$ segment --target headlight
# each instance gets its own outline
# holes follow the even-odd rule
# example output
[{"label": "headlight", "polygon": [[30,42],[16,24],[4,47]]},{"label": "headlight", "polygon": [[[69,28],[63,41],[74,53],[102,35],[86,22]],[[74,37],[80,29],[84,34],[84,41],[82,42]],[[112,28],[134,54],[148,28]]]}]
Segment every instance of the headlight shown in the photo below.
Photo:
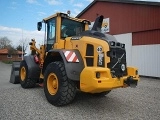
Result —
[{"label": "headlight", "polygon": [[121,70],[124,71],[125,71],[126,68],[124,64],[121,65]]}]

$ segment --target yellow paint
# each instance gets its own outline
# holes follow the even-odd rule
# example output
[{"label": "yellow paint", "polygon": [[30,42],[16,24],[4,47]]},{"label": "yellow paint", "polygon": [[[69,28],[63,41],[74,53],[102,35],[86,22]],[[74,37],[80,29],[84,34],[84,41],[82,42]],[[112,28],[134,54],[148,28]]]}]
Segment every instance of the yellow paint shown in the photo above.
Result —
[{"label": "yellow paint", "polygon": [[40,78],[43,79],[44,79],[44,75],[42,73],[42,69],[40,73]]},{"label": "yellow paint", "polygon": [[[45,21],[46,21],[52,18],[56,17],[60,17],[60,14],[68,15],[66,13],[62,13],[58,12],[58,13],[52,15],[48,17],[43,19]],[[70,17],[68,16],[69,19],[80,22],[86,21],[90,23],[91,22],[85,19],[81,19]]]},{"label": "yellow paint", "polygon": [[[97,49],[100,45],[102,48],[102,53],[104,53],[104,60],[106,61],[105,66],[106,67],[107,67],[107,63],[110,62],[110,58],[106,55],[106,51],[109,51],[109,47],[107,42],[106,41],[95,38],[85,36],[83,37],[79,40],[70,40],[70,38],[67,38],[65,44],[65,48],[68,49],[78,49],[80,52],[85,65],[87,68],[86,62],[86,58],[94,58],[94,67],[98,66],[97,65],[98,56],[99,52],[98,54]],[[87,44],[90,44],[94,46],[94,55],[92,56],[86,56],[86,49],[83,49],[87,47]]]},{"label": "yellow paint", "polygon": [[134,67],[127,67],[128,76],[132,76],[136,78],[139,78],[139,75],[136,74],[136,71],[138,71],[138,68]]},{"label": "yellow paint", "polygon": [[[111,70],[107,68],[107,63],[111,62],[110,61],[110,59],[106,54],[109,50],[109,46],[107,42],[103,40],[86,36],[84,36],[78,40],[71,40],[71,36],[64,39],[61,39],[61,13],[56,13],[56,14],[42,20],[46,21],[50,19],[55,17],[56,19],[56,40],[52,47],[54,49],[75,49],[79,50],[80,53],[85,67],[82,71],[80,75],[80,90],[84,92],[95,93],[97,93],[110,90],[117,88],[123,87],[127,87],[125,83],[123,82],[128,78],[126,77],[132,76],[135,80],[139,81],[139,75],[136,74],[137,68],[133,67],[127,67],[128,75],[120,78],[112,78],[110,71]],[[57,76],[53,73],[50,73],[47,79],[47,86],[48,90],[51,95],[55,95],[57,93],[58,89],[58,80]],[[45,51],[45,45],[41,45],[40,49],[36,48],[35,44],[35,40],[32,40],[32,44],[30,47],[30,49],[35,51],[39,54],[40,58],[40,63],[43,64],[45,60],[45,56],[48,54]],[[104,55],[104,60],[105,62],[104,67],[98,67],[97,65],[98,61],[98,57],[99,53]],[[95,53],[91,56],[86,56],[86,52],[87,44],[93,45],[94,49],[93,53]],[[86,62],[86,58],[93,58],[93,67],[88,67]],[[85,21],[83,20],[85,19],[72,18],[68,16],[69,19],[81,22]],[[89,21],[85,25],[85,30],[86,30],[90,29],[88,25]],[[98,47],[102,47],[102,51],[100,52],[96,51]],[[96,78],[96,73],[99,72],[100,74],[100,78]],[[22,68],[23,73],[22,77],[24,80],[25,72]],[[41,72],[40,77],[40,79],[44,77],[42,73]],[[104,22],[102,26],[107,25],[109,24]],[[55,55],[53,54],[53,56],[57,56]]]},{"label": "yellow paint", "polygon": [[[98,93],[101,92],[106,91],[117,88],[124,87],[127,85],[123,83],[125,82],[124,81],[128,78],[126,77],[133,76],[135,80],[139,81],[139,77],[134,74],[132,73],[134,73],[136,69],[134,68],[132,69],[133,68],[129,68],[128,67],[130,73],[126,76],[119,78],[112,78],[110,73],[110,69],[106,68],[96,67],[86,67],[86,69],[85,67],[81,73],[80,78],[80,90],[84,92],[94,93]],[[100,74],[100,78],[96,78],[96,72],[99,72]],[[131,73],[130,70],[132,71]]]},{"label": "yellow paint", "polygon": [[55,49],[64,49],[64,43],[65,41],[61,39],[61,35],[60,37],[61,33],[61,17],[59,14],[56,18],[56,42],[53,47]]},{"label": "yellow paint", "polygon": [[35,51],[39,53],[40,55],[40,50],[36,47],[36,43],[35,39],[32,39],[30,43],[31,43],[30,48],[31,51]]},{"label": "yellow paint", "polygon": [[22,67],[20,71],[20,77],[22,81],[24,81],[26,77],[26,71],[25,67]]},{"label": "yellow paint", "polygon": [[47,87],[48,91],[51,95],[55,95],[57,93],[58,89],[58,80],[57,76],[53,73],[51,73],[48,75],[47,82]]}]

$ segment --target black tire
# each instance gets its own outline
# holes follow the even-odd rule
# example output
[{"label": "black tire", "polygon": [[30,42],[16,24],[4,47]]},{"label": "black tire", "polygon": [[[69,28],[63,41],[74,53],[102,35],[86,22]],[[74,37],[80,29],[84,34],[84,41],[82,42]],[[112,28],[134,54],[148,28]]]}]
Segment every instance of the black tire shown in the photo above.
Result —
[{"label": "black tire", "polygon": [[23,89],[24,88],[32,88],[36,86],[36,82],[38,81],[34,80],[33,80],[29,78],[28,77],[28,67],[25,61],[23,60],[22,62],[21,60],[20,67],[19,75],[20,79],[20,83]]},{"label": "black tire", "polygon": [[112,91],[110,90],[108,91],[107,91],[99,93],[94,93],[93,95],[98,97],[102,97],[110,93]]},{"label": "black tire", "polygon": [[65,105],[70,103],[74,100],[76,93],[76,86],[74,82],[68,79],[66,73],[65,68],[63,63],[59,61],[55,62],[53,62],[48,65],[45,72],[44,79],[44,92],[47,99],[49,103],[50,103],[55,106],[60,106]]}]

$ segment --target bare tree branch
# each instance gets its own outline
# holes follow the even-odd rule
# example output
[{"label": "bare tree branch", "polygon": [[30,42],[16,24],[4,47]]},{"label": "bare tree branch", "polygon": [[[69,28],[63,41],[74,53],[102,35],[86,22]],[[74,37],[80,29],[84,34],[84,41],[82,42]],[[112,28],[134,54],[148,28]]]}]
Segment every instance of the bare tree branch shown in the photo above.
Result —
[{"label": "bare tree branch", "polygon": [[16,55],[17,53],[16,49],[10,45],[6,48],[8,49],[8,54],[11,55]]},{"label": "bare tree branch", "polygon": [[0,39],[0,49],[5,48],[9,47],[7,46],[12,46],[12,44],[11,39],[10,41],[7,37],[3,37],[1,38]]},{"label": "bare tree branch", "polygon": [[24,53],[25,53],[29,44],[29,40],[30,39],[27,38],[19,40],[19,44],[20,43],[16,48],[18,48],[16,49],[22,51],[22,46],[23,44],[23,49]]}]

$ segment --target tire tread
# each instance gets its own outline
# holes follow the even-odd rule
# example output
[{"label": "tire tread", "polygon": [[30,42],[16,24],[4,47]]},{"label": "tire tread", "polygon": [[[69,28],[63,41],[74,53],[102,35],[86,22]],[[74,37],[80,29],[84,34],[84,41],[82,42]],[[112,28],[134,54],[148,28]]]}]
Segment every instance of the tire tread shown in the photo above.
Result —
[{"label": "tire tread", "polygon": [[[20,71],[23,66],[24,68],[25,66],[26,72],[26,77],[24,81],[21,80],[21,76],[20,79],[20,83],[23,89],[24,88],[34,88],[36,84],[37,80],[32,79],[28,78],[28,67],[25,61],[23,61],[25,60],[21,61],[20,67]],[[19,77],[21,74],[19,71]]]},{"label": "tire tread", "polygon": [[57,72],[55,73],[59,73],[57,75],[61,81],[58,82],[61,82],[61,86],[59,86],[60,88],[59,93],[56,94],[58,94],[58,98],[53,100],[52,98],[55,98],[53,97],[57,95],[51,95],[48,93],[46,93],[47,92],[49,91],[47,90],[43,90],[45,91],[45,94],[47,98],[48,101],[52,104],[56,106],[60,106],[68,104],[72,102],[75,96],[76,92],[76,88],[74,82],[68,79],[66,73],[65,68],[63,63],[59,61],[54,62],[50,63],[46,69],[45,76],[45,84],[47,84],[46,81],[47,83],[46,79],[47,81],[47,74],[50,74],[47,72],[51,70]]}]

